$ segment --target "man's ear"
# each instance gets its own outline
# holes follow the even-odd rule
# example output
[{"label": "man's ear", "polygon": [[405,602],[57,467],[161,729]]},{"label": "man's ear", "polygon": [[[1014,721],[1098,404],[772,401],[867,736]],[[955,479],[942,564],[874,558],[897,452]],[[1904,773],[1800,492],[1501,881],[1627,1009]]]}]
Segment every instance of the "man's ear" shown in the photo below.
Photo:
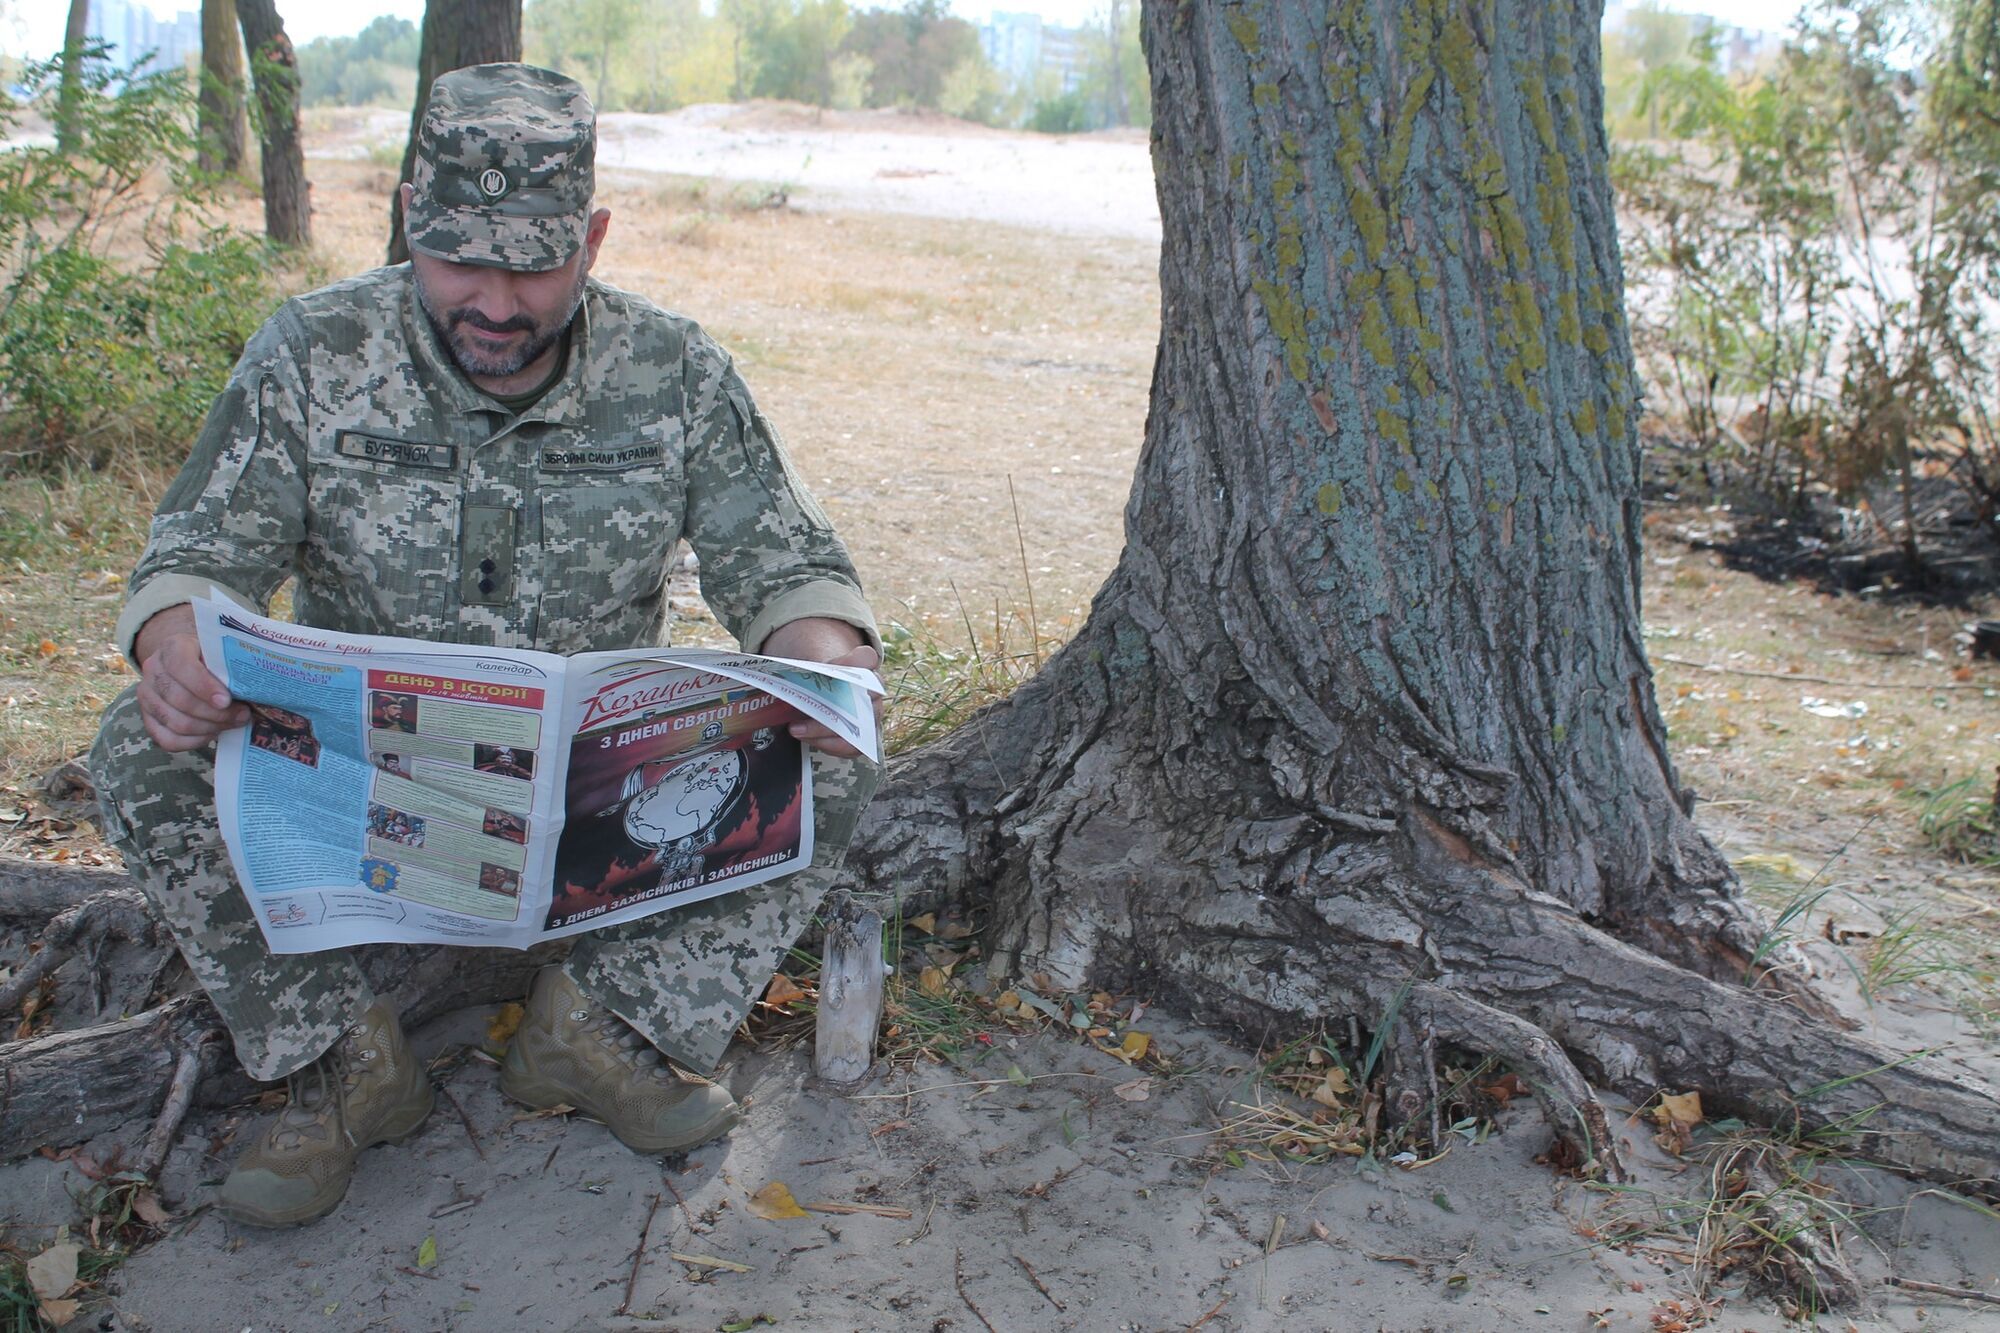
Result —
[{"label": "man's ear", "polygon": [[607,233],[611,215],[609,209],[600,207],[593,211],[587,223],[584,244],[586,257],[585,272],[589,271],[596,261],[600,249]]},{"label": "man's ear", "polygon": [[400,203],[406,217],[414,195],[414,188],[411,182],[403,182],[399,188]]}]

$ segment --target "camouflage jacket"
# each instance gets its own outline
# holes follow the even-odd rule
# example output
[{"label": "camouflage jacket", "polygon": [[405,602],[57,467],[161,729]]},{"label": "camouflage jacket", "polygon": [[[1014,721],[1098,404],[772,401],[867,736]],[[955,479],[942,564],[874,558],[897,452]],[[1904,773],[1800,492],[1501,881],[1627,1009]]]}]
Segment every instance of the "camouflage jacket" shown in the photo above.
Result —
[{"label": "camouflage jacket", "polygon": [[702,593],[725,627],[753,650],[780,624],[816,615],[848,621],[880,643],[846,551],[789,462],[777,432],[757,409],[726,353],[693,323],[595,280],[588,282],[563,378],[518,418],[463,378],[419,306],[408,265],[380,269],[288,301],[255,335],[211,411],[189,459],[158,509],[117,630],[125,653],[149,617],[217,585],[261,610],[290,576],[298,622],[343,631],[570,652],[659,644],[666,626],[665,574],[678,537],[685,536],[700,558]]}]

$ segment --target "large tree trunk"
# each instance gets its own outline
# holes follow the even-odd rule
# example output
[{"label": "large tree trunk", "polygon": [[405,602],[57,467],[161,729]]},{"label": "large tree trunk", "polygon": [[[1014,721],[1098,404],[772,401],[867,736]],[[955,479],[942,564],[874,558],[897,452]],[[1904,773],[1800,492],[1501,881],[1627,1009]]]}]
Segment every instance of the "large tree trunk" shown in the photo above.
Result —
[{"label": "large tree trunk", "polygon": [[70,0],[67,14],[56,109],[55,128],[58,151],[65,155],[75,152],[80,110],[79,103],[85,92],[83,61],[87,37],[89,6],[88,0]]},{"label": "large tree trunk", "polygon": [[263,195],[267,236],[281,245],[302,246],[310,244],[310,186],[305,174],[300,116],[300,85],[296,55],[273,0],[236,0],[236,10],[250,58],[251,73],[258,101]]},{"label": "large tree trunk", "polygon": [[232,0],[201,0],[202,68],[199,96],[198,161],[201,171],[234,175],[243,168],[248,138],[242,45]]},{"label": "large tree trunk", "polygon": [[2000,1159],[2000,1111],[1991,1094],[1843,1033],[1797,980],[1786,1004],[1743,987],[1764,932],[1724,861],[1695,829],[1668,755],[1639,629],[1640,523],[1636,400],[1602,124],[1597,4],[1439,7],[1353,0],[1330,9],[1252,1],[1146,5],[1162,239],[1162,338],[1123,555],[1081,634],[1014,698],[894,769],[850,857],[863,879],[906,895],[978,901],[991,917],[989,954],[1000,973],[1156,993],[1256,1032],[1400,1010],[1398,1043],[1455,1042],[1508,1060],[1540,1091],[1558,1132],[1614,1170],[1605,1118],[1578,1070],[1630,1096],[1698,1086],[1712,1104],[1769,1119],[1827,1121],[1873,1108],[1880,1152],[1933,1171],[1991,1178]]},{"label": "large tree trunk", "polygon": [[410,129],[397,186],[390,201],[391,225],[386,262],[397,265],[409,258],[402,213],[400,185],[412,179],[418,132],[434,79],[450,70],[483,63],[520,61],[522,53],[522,0],[427,0],[421,35],[420,64]]}]

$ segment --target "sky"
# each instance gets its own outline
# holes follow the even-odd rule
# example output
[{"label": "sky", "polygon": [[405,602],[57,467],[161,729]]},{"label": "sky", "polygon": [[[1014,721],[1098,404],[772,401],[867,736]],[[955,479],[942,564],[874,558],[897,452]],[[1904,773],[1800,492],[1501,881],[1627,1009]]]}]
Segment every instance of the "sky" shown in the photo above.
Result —
[{"label": "sky", "polygon": [[[318,0],[280,0],[280,11],[295,45],[321,37],[353,34],[378,15],[393,14],[420,22],[424,0],[351,0],[337,5]],[[0,52],[47,57],[59,50],[68,0],[0,0]],[[1107,9],[1103,0],[952,0],[951,10],[977,24],[993,11],[1038,12],[1050,23],[1076,26]],[[1723,12],[1736,25],[1784,31],[1802,0],[1663,0],[1663,7],[1690,12]],[[157,14],[168,17],[178,10],[198,8],[198,0],[143,0]],[[865,7],[871,0],[849,0]]]}]

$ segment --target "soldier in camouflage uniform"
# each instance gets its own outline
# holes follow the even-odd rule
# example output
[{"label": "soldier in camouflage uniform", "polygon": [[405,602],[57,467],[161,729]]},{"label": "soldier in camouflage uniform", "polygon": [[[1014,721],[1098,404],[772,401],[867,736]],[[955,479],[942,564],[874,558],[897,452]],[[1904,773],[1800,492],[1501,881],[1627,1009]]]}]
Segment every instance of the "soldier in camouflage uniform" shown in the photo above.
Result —
[{"label": "soldier in camouflage uniform", "polygon": [[[683,535],[698,553],[705,600],[749,650],[874,667],[880,641],[846,553],[724,352],[693,323],[589,278],[610,215],[593,207],[594,112],[574,81],[525,65],[483,65],[438,78],[420,129],[416,171],[403,196],[412,259],[288,301],[251,341],[156,517],[117,632],[142,681],[109,708],[93,757],[107,830],[229,1026],[243,1065],[258,1078],[291,1077],[292,1104],[239,1162],[221,1191],[226,1212],[266,1226],[307,1222],[338,1205],[361,1147],[414,1133],[431,1108],[431,1090],[389,1010],[345,953],[272,956],[230,869],[213,808],[213,738],[248,717],[201,664],[189,600],[215,584],[261,610],[290,578],[297,620],[320,628],[572,653],[662,642],[667,561]],[[818,823],[813,867],[784,880],[584,936],[565,964],[542,972],[503,1071],[504,1090],[538,1107],[564,1102],[594,1114],[641,1152],[683,1150],[727,1130],[738,1108],[703,1077],[827,887],[874,781],[874,771],[816,723],[792,726],[812,748]]]}]

